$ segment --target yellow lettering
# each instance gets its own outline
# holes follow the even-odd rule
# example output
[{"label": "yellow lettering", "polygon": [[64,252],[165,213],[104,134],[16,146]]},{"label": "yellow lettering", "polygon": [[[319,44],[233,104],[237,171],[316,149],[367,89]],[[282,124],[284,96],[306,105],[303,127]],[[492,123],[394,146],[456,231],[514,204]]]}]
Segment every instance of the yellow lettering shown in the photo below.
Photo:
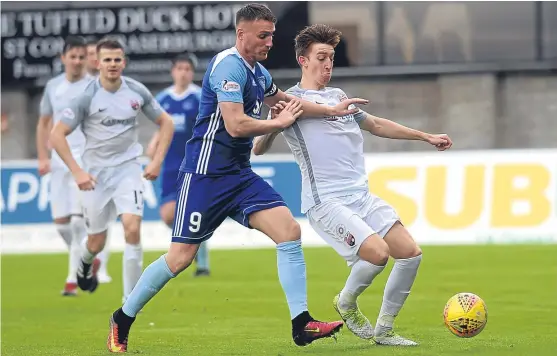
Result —
[{"label": "yellow lettering", "polygon": [[483,204],[484,180],[485,167],[479,165],[466,167],[465,172],[464,187],[455,191],[454,193],[463,195],[462,202],[462,206],[459,212],[455,214],[450,214],[446,213],[445,200],[446,195],[453,196],[452,192],[447,192],[447,168],[442,166],[434,166],[427,169],[425,193],[425,218],[434,226],[443,229],[457,229],[466,227],[471,225],[480,218]]},{"label": "yellow lettering", "polygon": [[[550,182],[550,175],[548,171],[544,166],[537,164],[501,164],[494,167],[493,191],[493,201],[491,215],[491,219],[493,227],[525,227],[538,225],[548,218],[550,214],[551,206],[549,200],[543,195]],[[527,202],[529,211],[525,213],[521,213],[513,212],[513,204],[519,202]],[[520,179],[526,180],[526,184],[519,184]]]},{"label": "yellow lettering", "polygon": [[388,188],[388,182],[399,181],[404,181],[415,180],[417,176],[417,169],[414,167],[398,167],[396,168],[381,168],[374,171],[368,175],[370,190],[373,194],[377,195],[386,201],[394,207],[399,215],[403,223],[408,226],[414,223],[418,214],[418,209],[416,203],[410,198],[400,194]]}]

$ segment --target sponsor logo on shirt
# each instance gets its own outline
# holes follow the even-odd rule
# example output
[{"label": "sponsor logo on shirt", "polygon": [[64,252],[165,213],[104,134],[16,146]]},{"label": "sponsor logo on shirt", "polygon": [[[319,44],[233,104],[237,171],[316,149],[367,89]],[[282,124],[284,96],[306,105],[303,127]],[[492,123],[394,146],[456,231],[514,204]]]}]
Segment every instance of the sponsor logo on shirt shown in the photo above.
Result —
[{"label": "sponsor logo on shirt", "polygon": [[114,126],[116,125],[131,126],[135,125],[136,121],[136,117],[133,117],[125,119],[119,119],[108,117],[101,121],[101,124],[105,126]]}]

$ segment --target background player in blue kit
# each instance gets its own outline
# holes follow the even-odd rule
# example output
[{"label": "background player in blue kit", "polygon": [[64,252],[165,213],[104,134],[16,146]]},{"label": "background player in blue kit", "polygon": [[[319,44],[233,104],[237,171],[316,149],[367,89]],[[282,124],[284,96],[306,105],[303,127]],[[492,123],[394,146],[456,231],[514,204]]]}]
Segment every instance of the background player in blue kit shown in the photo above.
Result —
[{"label": "background player in blue kit", "polygon": [[[111,352],[126,352],[130,328],[137,314],[164,285],[191,264],[201,242],[208,239],[228,216],[246,227],[257,229],[271,238],[277,245],[277,263],[279,279],[289,306],[292,324],[292,337],[297,345],[304,346],[317,339],[334,335],[343,325],[342,321],[330,322],[315,321],[308,312],[305,261],[301,246],[300,227],[279,194],[267,183],[251,170],[250,159],[253,137],[288,128],[303,113],[308,116],[332,118],[357,113],[358,108],[347,109],[351,104],[368,102],[361,99],[348,99],[333,107],[307,102],[288,95],[278,89],[266,69],[258,62],[266,59],[271,48],[276,19],[265,5],[251,4],[243,7],[236,13],[236,46],[217,54],[209,64],[203,80],[200,111],[194,126],[193,138],[186,144],[186,155],[180,170],[179,182],[180,186],[171,245],[168,252],[146,268],[136,287],[122,307],[111,315],[107,347]],[[286,101],[284,110],[273,120],[260,120],[262,104],[273,106],[280,101]]]},{"label": "background player in blue kit", "polygon": [[[160,215],[163,221],[171,228],[173,227],[177,196],[177,188],[176,184],[181,164],[185,154],[185,143],[192,137],[194,124],[198,113],[201,93],[200,87],[192,83],[195,69],[196,59],[186,54],[181,54],[174,59],[171,74],[173,81],[173,85],[160,92],[156,97],[157,101],[173,118],[175,130],[173,138],[164,161],[160,182],[161,186],[160,209]],[[209,275],[209,267],[207,242],[202,242],[195,258],[197,266],[196,276]],[[156,131],[149,145],[147,153],[150,158],[157,151],[159,133]]]}]

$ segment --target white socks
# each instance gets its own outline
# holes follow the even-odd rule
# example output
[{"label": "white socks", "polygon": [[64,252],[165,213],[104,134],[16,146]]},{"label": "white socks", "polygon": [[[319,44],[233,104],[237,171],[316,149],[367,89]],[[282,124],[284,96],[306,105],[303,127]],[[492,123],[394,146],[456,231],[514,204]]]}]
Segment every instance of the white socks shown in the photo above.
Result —
[{"label": "white socks", "polygon": [[57,230],[65,243],[68,247],[68,249],[71,245],[73,238],[72,225],[69,223],[66,224],[55,224]]},{"label": "white socks", "polygon": [[104,248],[97,256],[101,262],[100,265],[98,273],[100,275],[108,276],[107,265],[109,257],[109,238],[107,234],[107,238],[106,243]]},{"label": "white socks", "polygon": [[124,299],[125,301],[135,286],[140,277],[142,273],[143,259],[143,252],[141,244],[134,245],[126,243],[123,256],[123,273],[124,295]]},{"label": "white socks", "polygon": [[349,276],[343,289],[340,294],[339,305],[341,309],[346,309],[355,306],[358,297],[372,282],[377,275],[382,272],[385,266],[378,266],[360,259],[353,265]]},{"label": "white socks", "polygon": [[415,280],[420,263],[422,259],[422,255],[406,259],[396,259],[386,284],[381,309],[377,321],[375,331],[375,335],[380,335],[392,329],[395,318],[398,314],[410,293],[411,288]]},{"label": "white socks", "polygon": [[69,251],[68,260],[68,275],[66,279],[66,283],[76,283],[77,279],[76,278],[77,269],[72,268],[77,265],[73,260],[72,256],[73,240],[73,236],[72,227],[70,223],[65,224],[55,224],[57,230],[62,238],[64,242],[67,246]]}]

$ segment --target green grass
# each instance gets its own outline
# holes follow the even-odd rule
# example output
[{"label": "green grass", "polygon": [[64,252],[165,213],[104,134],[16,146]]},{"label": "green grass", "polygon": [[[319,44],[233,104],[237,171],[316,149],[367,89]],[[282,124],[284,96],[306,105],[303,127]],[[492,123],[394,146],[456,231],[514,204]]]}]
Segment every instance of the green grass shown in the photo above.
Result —
[{"label": "green grass", "polygon": [[[412,293],[397,320],[397,331],[421,343],[418,348],[394,348],[369,345],[343,329],[337,343],[332,339],[320,340],[305,348],[296,347],[291,340],[288,308],[277,278],[275,250],[211,251],[212,277],[196,279],[187,271],[168,284],[137,318],[130,335],[129,354],[152,355],[457,355],[557,355],[557,245],[509,246],[464,246],[424,247],[424,258]],[[67,263],[64,255],[16,256],[2,256],[2,356],[47,355],[107,355],[105,344],[110,313],[121,305],[121,259],[119,254],[112,254],[109,268],[114,280],[111,284],[103,285],[92,295],[82,293],[76,298],[64,298],[59,295],[65,275]],[[315,317],[330,320],[338,318],[332,307],[332,298],[342,287],[349,271],[344,262],[329,248],[306,248],[305,253],[308,266],[308,289],[310,310]],[[482,334],[470,339],[460,339],[449,333],[442,323],[442,311],[445,303],[453,294],[466,291],[476,293],[486,301],[489,312],[489,321]],[[389,267],[360,299],[361,310],[375,323]],[[148,252],[145,257],[145,266],[161,254]]]}]

